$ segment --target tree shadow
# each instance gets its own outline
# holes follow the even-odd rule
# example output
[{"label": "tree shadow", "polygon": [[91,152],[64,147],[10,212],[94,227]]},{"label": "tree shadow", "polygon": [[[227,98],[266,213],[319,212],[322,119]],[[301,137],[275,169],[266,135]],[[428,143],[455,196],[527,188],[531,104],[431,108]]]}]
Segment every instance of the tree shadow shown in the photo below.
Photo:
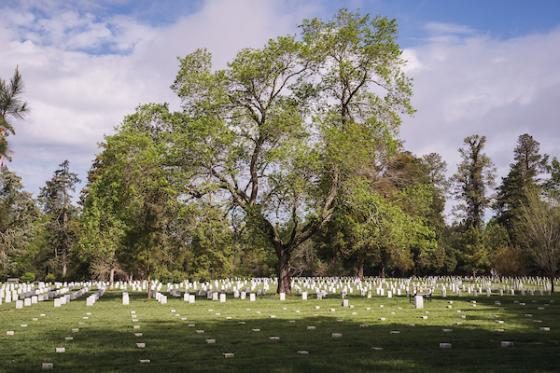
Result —
[{"label": "tree shadow", "polygon": [[[290,299],[273,309],[278,318],[270,318],[270,308],[258,316],[254,312],[260,305],[247,302],[248,314],[227,319],[227,304],[197,299],[197,307],[214,308],[216,312],[211,315],[189,316],[193,306],[175,299],[155,312],[143,305],[151,303],[138,294],[130,294],[135,306],[123,308],[119,303],[120,293],[106,293],[100,302],[109,302],[118,322],[105,315],[107,325],[100,319],[95,319],[93,325],[86,325],[77,333],[70,335],[68,329],[49,331],[41,335],[41,344],[49,347],[34,351],[3,353],[0,370],[13,371],[38,371],[41,361],[53,361],[56,371],[129,372],[148,372],[163,370],[167,372],[204,371],[262,372],[421,371],[431,372],[494,371],[556,371],[560,370],[559,333],[560,308],[556,302],[539,310],[551,297],[529,297],[524,301],[522,297],[477,297],[476,307],[463,303],[470,298],[448,297],[445,301],[453,301],[452,309],[444,313],[452,316],[443,317],[441,298],[427,303],[424,310],[409,310],[413,307],[403,298],[398,300],[400,309],[415,315],[412,322],[403,322],[390,314],[396,307],[380,309],[380,297],[372,301],[372,314],[388,316],[385,322],[366,314],[364,310],[338,309],[331,314],[327,304],[316,301],[311,304],[320,306],[320,310],[307,309],[304,315],[283,312],[281,307],[298,308],[299,300]],[[133,329],[130,313],[135,308],[139,319],[139,329]],[[66,345],[66,353],[56,354],[52,346]],[[540,331],[537,318],[552,329],[548,332]],[[514,341],[514,346],[506,348],[500,347],[500,341]],[[452,343],[452,349],[440,349],[440,342]],[[73,335],[74,341],[64,342],[64,336]],[[135,346],[137,342],[147,343],[143,350]],[[223,353],[234,353],[233,358],[225,358]],[[484,315],[476,315],[479,308],[484,308]],[[214,344],[207,343],[206,339],[216,339]],[[428,320],[421,319],[420,315],[428,315]],[[485,328],[476,325],[489,322]],[[26,347],[33,349],[31,339]],[[514,304],[514,299],[527,305]],[[146,365],[139,360],[151,360]],[[531,318],[527,317],[528,312],[535,315]],[[495,322],[503,319],[504,325]],[[133,333],[143,333],[137,338]],[[506,329],[502,333],[494,329]]]}]

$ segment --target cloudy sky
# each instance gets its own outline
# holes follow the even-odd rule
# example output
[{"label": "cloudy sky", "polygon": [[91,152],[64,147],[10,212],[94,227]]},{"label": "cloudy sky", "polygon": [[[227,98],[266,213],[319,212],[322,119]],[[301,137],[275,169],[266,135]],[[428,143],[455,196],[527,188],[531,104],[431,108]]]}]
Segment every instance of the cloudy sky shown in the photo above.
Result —
[{"label": "cloudy sky", "polygon": [[514,0],[440,0],[305,1],[301,0],[160,0],[66,1],[0,0],[0,77],[9,78],[18,64],[26,85],[25,97],[32,110],[25,120],[17,123],[17,135],[10,138],[14,156],[9,167],[22,176],[27,189],[36,194],[62,160],[67,159],[83,180],[104,135],[111,134],[115,126],[140,103],[168,102],[175,107],[177,103],[169,87],[178,68],[177,59],[199,47],[205,47],[212,51],[217,65],[222,66],[242,47],[261,47],[267,39],[282,34],[294,34],[303,18],[316,16],[329,18],[339,6],[397,18],[400,31],[399,39],[408,61],[407,72],[414,80],[414,104],[417,112],[412,118],[406,118],[401,133],[409,149],[418,154],[440,152],[449,164],[449,174],[454,171],[458,160],[457,149],[465,136],[476,133],[488,136],[488,153],[495,162],[500,176],[504,175],[512,158],[512,149],[518,135],[528,131],[540,141],[542,150],[560,157],[560,2],[553,0],[518,1]]}]

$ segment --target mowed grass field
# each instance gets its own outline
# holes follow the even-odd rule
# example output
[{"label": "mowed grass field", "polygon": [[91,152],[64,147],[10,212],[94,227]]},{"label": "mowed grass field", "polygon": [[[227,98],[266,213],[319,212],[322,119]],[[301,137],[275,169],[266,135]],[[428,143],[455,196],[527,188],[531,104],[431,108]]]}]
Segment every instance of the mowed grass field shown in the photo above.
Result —
[{"label": "mowed grass field", "polygon": [[[303,301],[294,296],[282,302],[275,296],[259,297],[256,302],[228,298],[227,303],[198,299],[194,305],[170,296],[168,304],[162,305],[142,294],[131,293],[130,306],[121,305],[121,292],[109,291],[92,307],[86,307],[85,296],[59,308],[54,309],[52,300],[16,311],[14,303],[0,305],[0,372],[27,372],[40,371],[42,362],[52,362],[57,372],[197,372],[212,371],[235,372],[349,372],[394,371],[455,372],[529,372],[560,371],[560,296],[492,296],[435,298],[425,302],[424,310],[418,310],[404,297],[367,299],[360,297],[348,297],[353,308],[342,308],[340,298]],[[501,341],[513,341],[513,346],[505,348],[499,346]],[[440,349],[440,342],[452,343],[452,349]],[[55,353],[56,347],[65,347],[65,353]],[[146,344],[142,350],[135,345],[140,341]],[[137,322],[132,322],[131,311],[136,313]],[[225,358],[223,353],[234,353],[233,358]],[[342,333],[341,337],[333,338],[332,333]],[[215,339],[215,344],[208,344],[206,339]],[[15,331],[13,336],[6,335],[6,331]],[[307,356],[297,351],[308,351]],[[140,338],[133,333],[143,333]]]}]

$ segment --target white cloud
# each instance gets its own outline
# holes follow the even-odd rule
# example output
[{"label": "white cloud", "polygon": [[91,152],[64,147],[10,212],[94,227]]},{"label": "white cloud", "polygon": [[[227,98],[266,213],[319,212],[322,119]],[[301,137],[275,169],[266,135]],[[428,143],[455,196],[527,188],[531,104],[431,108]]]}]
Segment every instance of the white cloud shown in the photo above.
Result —
[{"label": "white cloud", "polygon": [[560,157],[560,130],[558,101],[560,102],[560,64],[560,28],[550,32],[505,40],[501,40],[475,35],[456,42],[431,40],[426,44],[408,52],[421,68],[412,69],[408,72],[414,79],[414,104],[418,111],[414,117],[406,120],[401,131],[408,147],[421,154],[436,152],[442,154],[449,164],[450,174],[455,171],[459,157],[457,151],[464,137],[476,133],[488,136],[487,152],[496,164],[499,176],[505,176],[513,156],[513,148],[519,135],[526,132],[532,134],[541,144],[541,151]]},{"label": "white cloud", "polygon": [[434,22],[430,22],[425,25],[426,31],[433,34],[451,34],[470,35],[476,32],[473,28],[463,25],[450,23]]},{"label": "white cloud", "polygon": [[[35,193],[60,162],[67,157],[83,179],[97,150],[97,143],[142,102],[169,102],[176,107],[177,102],[169,88],[174,79],[178,65],[176,57],[184,55],[199,47],[205,47],[212,51],[217,65],[222,67],[240,48],[261,46],[267,39],[280,34],[295,33],[301,19],[325,11],[306,2],[252,1],[205,1],[196,12],[166,26],[154,27],[128,16],[94,16],[103,3],[84,1],[81,6],[65,7],[64,2],[54,1],[41,2],[41,13],[33,12],[38,2],[24,2],[19,9],[5,9],[0,15],[0,77],[10,77],[16,64],[20,66],[26,85],[25,97],[33,110],[24,121],[17,123],[17,135],[10,138],[14,153],[14,160],[10,167],[23,176],[27,188]],[[466,135],[478,133],[488,136],[488,151],[502,175],[506,172],[517,136],[525,131],[533,134],[541,143],[544,151],[560,156],[560,132],[558,106],[560,99],[560,30],[513,39],[501,40],[481,35],[467,26],[433,23],[426,26],[430,36],[421,46],[404,51],[404,58],[410,61],[406,71],[415,81],[414,104],[418,111],[413,118],[406,119],[401,132],[409,149],[417,153],[440,152],[449,163],[450,173],[454,171],[458,160],[457,149]]]},{"label": "white cloud", "polygon": [[[174,79],[178,66],[177,57],[185,55],[200,47],[208,48],[213,53],[216,64],[222,67],[240,48],[261,46],[266,40],[280,34],[293,33],[299,21],[315,8],[294,1],[287,9],[281,9],[279,2],[221,0],[205,2],[199,11],[165,27],[151,27],[132,18],[121,16],[103,19],[93,16],[96,4],[86,1],[71,9],[62,2],[48,1],[41,4],[42,17],[36,16],[37,2],[23,2],[19,9],[5,9],[0,16],[0,42],[4,46],[0,51],[0,76],[5,78],[11,75],[15,66],[19,64],[26,86],[25,97],[32,110],[25,120],[17,123],[17,135],[10,138],[14,154],[10,166],[23,176],[27,188],[35,193],[60,162],[67,157],[83,179],[97,150],[97,143],[117,125],[127,113],[131,113],[138,104],[149,102],[170,102],[176,105],[176,100],[169,88]],[[97,54],[85,52],[97,49]]]}]

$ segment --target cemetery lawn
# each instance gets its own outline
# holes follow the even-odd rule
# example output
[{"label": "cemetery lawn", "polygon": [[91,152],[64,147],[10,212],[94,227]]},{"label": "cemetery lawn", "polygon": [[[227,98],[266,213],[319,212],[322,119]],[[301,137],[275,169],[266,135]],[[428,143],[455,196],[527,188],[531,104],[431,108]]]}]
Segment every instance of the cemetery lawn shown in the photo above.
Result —
[{"label": "cemetery lawn", "polygon": [[[404,297],[349,298],[352,308],[341,307],[339,298],[303,301],[295,296],[281,302],[274,296],[256,298],[256,302],[228,298],[227,303],[198,299],[194,305],[170,296],[166,306],[147,299],[145,293],[131,294],[129,307],[121,305],[121,292],[109,291],[92,307],[86,307],[85,296],[55,310],[52,300],[16,310],[14,303],[0,305],[0,372],[35,372],[41,370],[42,362],[52,362],[56,372],[203,372],[208,371],[241,372],[361,372],[369,371],[490,372],[560,371],[560,296],[492,296],[435,298],[425,302],[424,310],[418,310]],[[501,341],[513,341],[513,347],[500,347]],[[440,349],[441,342],[452,343],[451,349]],[[65,347],[65,353],[55,353],[55,347]],[[138,321],[133,323],[130,311],[135,311]],[[139,349],[136,342],[145,342],[145,348]],[[225,358],[223,353],[234,353],[233,358]],[[342,333],[341,337],[333,337],[331,333]],[[150,363],[140,363],[141,359],[149,359]],[[209,344],[206,339],[215,339],[215,343]],[[6,331],[15,331],[12,337]],[[133,333],[143,333],[139,338]]]}]

